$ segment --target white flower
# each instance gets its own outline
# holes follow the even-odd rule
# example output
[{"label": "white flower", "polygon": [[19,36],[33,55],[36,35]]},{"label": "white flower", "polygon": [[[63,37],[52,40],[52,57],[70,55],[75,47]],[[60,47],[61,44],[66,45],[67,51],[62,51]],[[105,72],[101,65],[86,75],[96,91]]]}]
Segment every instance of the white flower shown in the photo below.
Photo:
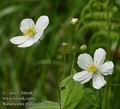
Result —
[{"label": "white flower", "polygon": [[104,78],[104,76],[109,75],[111,75],[113,71],[114,65],[112,61],[108,61],[104,63],[104,61],[106,57],[106,53],[104,49],[100,48],[96,50],[94,54],[94,59],[92,59],[92,57],[88,54],[87,53],[81,54],[78,56],[78,60],[77,63],[79,67],[83,69],[83,71],[81,72],[76,73],[73,77],[73,78],[75,81],[79,81],[82,84],[86,83],[91,79],[92,79],[92,83],[94,88],[96,89],[100,89],[102,87],[106,84],[106,82]]},{"label": "white flower", "polygon": [[36,24],[35,24],[33,20],[28,18],[22,20],[20,24],[20,29],[23,33],[23,36],[17,36],[10,39],[10,42],[14,44],[18,45],[18,47],[24,47],[22,48],[26,47],[29,47],[33,45],[35,43],[40,39],[41,41],[43,33],[46,27],[48,26],[49,22],[49,18],[46,16],[40,16],[37,21]]}]

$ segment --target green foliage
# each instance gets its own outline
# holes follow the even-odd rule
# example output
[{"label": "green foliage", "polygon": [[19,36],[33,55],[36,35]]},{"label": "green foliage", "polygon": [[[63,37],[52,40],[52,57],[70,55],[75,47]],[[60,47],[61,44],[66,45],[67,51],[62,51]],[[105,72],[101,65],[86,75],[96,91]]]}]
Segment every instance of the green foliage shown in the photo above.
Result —
[{"label": "green foliage", "polygon": [[[38,102],[42,103],[38,106],[20,107],[22,106],[0,106],[0,109],[45,109],[59,109],[60,101],[61,99],[61,105],[63,109],[99,109],[99,94],[95,90],[91,89],[91,86],[88,82],[84,87],[79,83],[73,81],[71,73],[74,69],[76,69],[75,73],[81,69],[77,65],[77,57],[80,53],[85,52],[90,52],[92,56],[96,48],[101,47],[106,48],[108,58],[114,62],[115,66],[113,75],[106,77],[107,83],[106,87],[102,89],[102,101],[103,109],[120,109],[120,97],[119,93],[120,89],[120,44],[120,0],[1,0],[0,3],[0,105],[3,98],[1,94],[2,91],[13,91],[17,92],[24,91],[31,91],[34,93],[30,96],[34,98],[34,102]],[[44,33],[44,37],[43,41],[35,44],[32,47],[24,49],[17,48],[16,46],[10,43],[9,39],[17,35],[22,35],[19,29],[19,25],[21,20],[25,18],[32,18],[35,22],[40,15],[48,15],[50,19],[50,23],[48,27]],[[79,22],[75,26],[70,24],[72,17],[79,17]],[[68,46],[65,53],[63,53],[62,42],[67,42]],[[79,49],[82,44],[87,44],[87,49],[83,51]],[[49,51],[54,64],[51,64],[51,60],[48,54]],[[59,90],[57,85],[62,81]],[[58,91],[60,91],[61,97],[58,97]],[[48,100],[49,102],[42,102]],[[54,102],[50,102],[51,101],[56,101]]]},{"label": "green foliage", "polygon": [[[90,0],[88,4],[86,6],[82,11],[81,16],[81,20],[80,33],[82,34],[86,34],[84,33],[90,32],[89,38],[87,39],[90,39],[89,43],[98,42],[100,42],[102,38],[102,46],[105,46],[104,44],[104,41],[107,40],[108,37],[111,38],[111,42],[112,44],[117,40],[118,40],[120,32],[119,33],[120,27],[120,21],[118,17],[120,16],[119,11],[119,7],[112,1],[107,0],[102,2],[100,0],[96,1],[94,0]],[[106,44],[106,48],[107,46]],[[111,44],[110,46],[112,46]]]},{"label": "green foliage", "polygon": [[83,86],[79,83],[74,82],[74,79],[73,81],[72,76],[67,77],[66,80],[65,78],[61,84],[61,99],[62,107],[65,109],[74,109],[81,100],[84,94],[84,91]]}]

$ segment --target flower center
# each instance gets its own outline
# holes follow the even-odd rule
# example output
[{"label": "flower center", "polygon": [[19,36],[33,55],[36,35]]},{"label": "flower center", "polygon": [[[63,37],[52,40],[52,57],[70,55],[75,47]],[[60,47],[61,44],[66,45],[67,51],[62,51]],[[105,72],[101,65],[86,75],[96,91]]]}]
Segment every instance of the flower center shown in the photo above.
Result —
[{"label": "flower center", "polygon": [[25,30],[24,35],[26,36],[30,36],[30,37],[35,35],[36,34],[35,27],[33,26],[31,26]]},{"label": "flower center", "polygon": [[88,68],[88,70],[87,68],[88,72],[90,72],[95,73],[97,70],[97,68],[95,64],[91,64]]}]

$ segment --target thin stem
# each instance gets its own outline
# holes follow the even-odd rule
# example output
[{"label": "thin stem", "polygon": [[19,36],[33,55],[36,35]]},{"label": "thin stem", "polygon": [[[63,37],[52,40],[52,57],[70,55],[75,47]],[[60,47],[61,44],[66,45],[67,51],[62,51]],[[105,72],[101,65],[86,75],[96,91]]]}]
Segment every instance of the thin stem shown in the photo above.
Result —
[{"label": "thin stem", "polygon": [[46,46],[47,52],[48,54],[52,65],[54,65],[51,54],[50,53],[47,47]]},{"label": "thin stem", "polygon": [[77,44],[77,40],[75,34],[78,32],[80,24],[80,20],[78,23],[78,24],[75,29],[74,39],[74,43],[75,49],[73,56],[73,60],[71,68],[71,75],[73,73],[73,69],[74,67],[76,54],[77,50],[76,51],[77,47],[76,48]]},{"label": "thin stem", "polygon": [[75,37],[74,42],[75,50],[73,56],[73,60],[71,70],[71,75],[73,72],[73,70],[75,62],[76,52],[77,52],[76,49],[76,37],[74,36]]},{"label": "thin stem", "polygon": [[[58,90],[58,95],[59,101],[58,102],[60,109],[62,109],[61,102],[61,89],[60,88],[58,79],[56,79],[56,82]],[[53,60],[48,48],[46,46],[47,52],[48,53],[52,66],[54,66]],[[57,76],[58,76],[58,75],[57,74]]]},{"label": "thin stem", "polygon": [[61,100],[61,90],[59,86],[59,103],[60,109],[62,109]]},{"label": "thin stem", "polygon": [[73,55],[75,56],[73,56],[73,60],[71,70],[71,75],[73,72],[73,70],[75,62],[76,50],[75,51]]},{"label": "thin stem", "polygon": [[101,91],[99,89],[99,100],[100,98],[99,105],[100,109],[102,109],[102,102],[101,95]]},{"label": "thin stem", "polygon": [[64,69],[62,70],[64,70],[62,75],[61,82],[63,80],[66,72],[66,56],[65,54],[63,58],[64,64],[63,62],[64,66]]},{"label": "thin stem", "polygon": [[[108,86],[106,86],[106,90],[105,95],[106,98],[105,99],[106,101],[104,105],[105,105],[105,109],[109,109],[109,102],[110,98],[109,93],[111,89],[109,85],[111,82],[111,78],[108,78]],[[112,2],[110,1],[112,0],[109,0],[107,6],[107,16],[108,30],[108,36],[112,36],[111,35],[111,20],[109,16],[110,11],[111,7],[110,7]],[[108,37],[108,49],[109,59],[110,57],[111,45],[111,41],[110,37]]]}]

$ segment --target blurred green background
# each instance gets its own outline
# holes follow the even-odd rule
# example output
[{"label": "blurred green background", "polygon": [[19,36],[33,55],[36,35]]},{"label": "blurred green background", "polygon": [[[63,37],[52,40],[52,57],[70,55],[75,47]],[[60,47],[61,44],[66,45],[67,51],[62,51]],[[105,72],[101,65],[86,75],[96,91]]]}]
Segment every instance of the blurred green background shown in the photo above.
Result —
[{"label": "blurred green background", "polygon": [[[93,54],[96,48],[103,47],[107,52],[107,60],[111,60],[114,62],[115,66],[114,72],[112,76],[105,77],[108,82],[106,87],[101,90],[102,96],[102,102],[104,109],[119,109],[120,107],[120,70],[120,45],[119,47],[120,39],[120,0],[1,0],[0,3],[0,95],[1,93],[0,100],[2,104],[3,97],[2,92],[5,91],[7,92],[12,91],[18,92],[21,91],[31,91],[33,92],[32,96],[34,97],[35,101],[39,101],[39,102],[47,100],[54,101],[58,101],[58,92],[57,81],[60,82],[71,73],[71,69],[72,65],[77,71],[80,71],[76,63],[77,56],[81,53],[86,52]],[[20,21],[25,18],[32,18],[35,22],[41,15],[45,15],[49,16],[50,23],[44,34],[44,40],[35,44],[31,47],[23,49],[22,48],[18,48],[14,45],[10,43],[9,39],[17,35],[21,35],[19,28]],[[96,91],[92,89],[86,93],[92,98],[88,100],[85,93],[82,99],[77,105],[75,109],[98,109],[98,106],[96,106],[93,92]],[[1,104],[0,109],[25,109],[25,106],[3,106]],[[71,19],[74,17],[79,17],[79,22],[73,26],[71,23]],[[80,49],[80,45],[87,44],[87,49]],[[92,87],[89,83],[84,86],[87,87]],[[53,64],[50,63],[52,58]]]}]

